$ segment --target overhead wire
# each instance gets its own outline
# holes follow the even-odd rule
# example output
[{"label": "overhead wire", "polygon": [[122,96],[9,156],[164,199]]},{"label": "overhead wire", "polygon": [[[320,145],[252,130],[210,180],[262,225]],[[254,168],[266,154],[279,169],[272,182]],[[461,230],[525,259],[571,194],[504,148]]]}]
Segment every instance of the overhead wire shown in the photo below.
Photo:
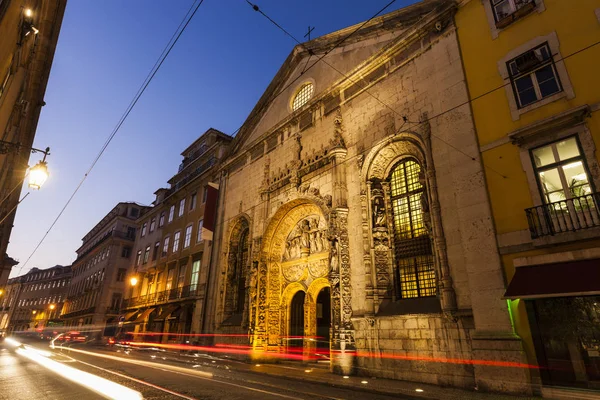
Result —
[{"label": "overhead wire", "polygon": [[[398,133],[407,122],[418,126],[429,122],[439,117],[482,98],[491,94],[496,91],[501,89],[511,84],[511,81],[498,86],[459,104],[430,117],[424,119],[418,122],[409,121],[407,117],[403,117],[403,123],[396,133]],[[600,40],[575,51],[565,56],[553,61],[556,63],[567,59],[592,48],[600,44]],[[373,146],[358,152],[354,155],[346,158],[337,164],[338,165],[356,160],[358,157],[363,156],[373,148]],[[268,200],[263,200],[258,202],[258,203],[243,210],[239,213],[249,213],[255,208],[268,202]],[[222,225],[238,217],[236,215],[216,223],[216,226]],[[495,172],[505,179],[508,177],[494,170],[482,163],[487,168]],[[333,170],[333,165],[320,171],[323,173]],[[282,28],[285,32],[285,33],[297,42],[299,41],[283,28]],[[273,21],[270,17],[267,17],[262,11],[260,13],[264,15],[269,21]],[[286,193],[292,190],[292,188],[283,191]],[[474,158],[460,151],[468,157],[473,159]],[[280,26],[277,22],[275,25],[279,28]],[[254,6],[254,5],[247,0],[245,1],[249,3]],[[340,74],[344,75],[342,72],[338,71]],[[388,104],[386,108],[391,108]],[[241,130],[240,126],[237,131]],[[411,127],[412,130],[415,127]]]},{"label": "overhead wire", "polygon": [[[420,125],[431,121],[439,117],[488,95],[512,83],[508,82],[472,98],[464,102],[418,122],[412,122],[407,120],[406,116],[402,116],[404,122],[400,129],[408,122],[413,124]],[[304,72],[308,71],[329,54],[361,29],[368,23],[378,16],[397,0],[393,0],[357,28],[339,40],[332,48],[328,50],[313,63],[304,70]],[[89,173],[100,157],[97,157],[88,171],[51,226],[26,261],[21,267],[19,271],[26,265],[45,239],[87,177]],[[260,13],[298,43],[302,45],[298,40],[280,25],[265,14],[259,7],[247,0],[245,1],[256,11]],[[204,0],[201,0],[177,36],[175,41],[168,50],[164,58],[168,55]],[[576,51],[560,59],[553,61],[556,63],[589,49],[599,44],[599,41]],[[301,74],[279,91],[270,99],[271,101],[283,93],[301,77]],[[355,155],[347,158],[340,163],[348,162],[366,154],[373,147],[370,147],[359,152]],[[363,88],[364,91],[399,115],[395,110],[373,95]],[[262,201],[244,210],[245,213],[266,202]],[[157,69],[149,75],[151,80],[164,61],[163,58],[158,65]],[[354,81],[325,61],[325,63],[353,82]],[[216,223],[218,225],[223,224],[235,218],[235,216]],[[232,136],[234,136],[244,127],[245,123],[233,132]],[[438,137],[434,136],[439,140],[456,149],[457,148]],[[101,151],[102,154],[110,142],[108,139]],[[125,120],[122,118],[117,125],[117,131]],[[143,89],[136,100],[132,101],[133,107],[143,92]],[[508,178],[487,166],[485,167],[497,173],[504,178]],[[475,158],[457,149],[461,153],[474,160]],[[267,105],[263,104],[257,111],[259,112]],[[315,54],[309,48],[309,55],[313,56]],[[148,82],[142,86],[144,90],[150,82]],[[330,167],[323,171],[324,173],[330,170],[334,167]],[[126,113],[127,116],[131,111],[130,109]],[[115,132],[110,136],[114,137]]]},{"label": "overhead wire", "polygon": [[182,35],[204,1],[200,0],[196,5],[197,0],[194,1],[167,44],[147,76],[124,112],[113,130],[105,142],[71,195],[42,238],[24,263],[20,266],[18,274],[26,266],[63,214],[83,184],[102,156],[139,100]]}]

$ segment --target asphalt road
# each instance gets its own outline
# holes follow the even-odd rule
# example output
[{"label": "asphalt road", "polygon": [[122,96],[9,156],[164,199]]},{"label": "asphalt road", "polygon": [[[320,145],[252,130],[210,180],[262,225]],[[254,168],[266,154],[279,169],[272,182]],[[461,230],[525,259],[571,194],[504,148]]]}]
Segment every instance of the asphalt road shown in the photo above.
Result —
[{"label": "asphalt road", "polygon": [[[335,399],[362,400],[366,399],[387,400],[400,398],[298,380],[282,377],[277,377],[236,370],[219,361],[203,360],[186,364],[163,360],[160,353],[139,353],[109,352],[89,347],[51,350],[38,342],[27,351],[45,350],[51,353],[41,352],[54,362],[103,378],[138,392],[146,399],[207,399],[248,400],[252,399],[271,400],[314,400]],[[88,379],[75,379],[78,383],[71,382],[57,372],[58,367],[45,367],[6,345],[0,345],[0,399],[90,399],[103,398],[80,384]]]}]

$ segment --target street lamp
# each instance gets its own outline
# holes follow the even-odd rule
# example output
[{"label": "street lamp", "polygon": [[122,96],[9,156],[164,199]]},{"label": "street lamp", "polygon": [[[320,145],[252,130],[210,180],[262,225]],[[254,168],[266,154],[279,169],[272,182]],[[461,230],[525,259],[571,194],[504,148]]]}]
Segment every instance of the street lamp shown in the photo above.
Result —
[{"label": "street lamp", "polygon": [[47,163],[44,155],[44,159],[30,169],[29,174],[29,187],[33,189],[39,190],[44,183],[47,179],[49,174],[48,175]]},{"label": "street lamp", "polygon": [[49,307],[50,310],[54,310],[56,308],[55,304],[50,304]]},{"label": "street lamp", "polygon": [[130,278],[130,285],[132,286],[136,286],[138,282],[138,280],[136,276],[134,276]]}]

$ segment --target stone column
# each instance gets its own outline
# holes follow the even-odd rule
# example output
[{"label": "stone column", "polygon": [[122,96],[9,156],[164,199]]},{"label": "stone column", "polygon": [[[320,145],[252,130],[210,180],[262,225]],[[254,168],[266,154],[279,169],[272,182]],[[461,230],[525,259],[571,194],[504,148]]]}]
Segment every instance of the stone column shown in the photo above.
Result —
[{"label": "stone column", "polygon": [[332,333],[331,338],[332,362],[331,367],[333,372],[344,374],[351,374],[353,368],[355,352],[354,331],[352,322],[350,258],[349,253],[348,219],[346,173],[345,159],[348,151],[344,148],[339,146],[333,148],[330,152],[333,165],[333,209],[330,214],[330,233],[329,237],[331,241],[332,257],[338,257],[337,268],[330,272],[332,314]]}]

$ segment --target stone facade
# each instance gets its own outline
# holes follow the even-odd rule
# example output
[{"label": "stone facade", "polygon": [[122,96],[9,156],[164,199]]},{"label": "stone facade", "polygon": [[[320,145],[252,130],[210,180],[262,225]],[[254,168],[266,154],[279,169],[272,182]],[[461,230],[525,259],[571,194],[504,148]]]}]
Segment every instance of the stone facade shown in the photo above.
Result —
[{"label": "stone facade", "polygon": [[6,285],[14,261],[6,253],[20,196],[22,184],[30,161],[30,149],[33,143],[41,108],[45,105],[44,96],[67,0],[43,0],[21,1],[0,1],[0,80],[0,167],[0,220],[4,221],[0,225],[0,290]]},{"label": "stone facade", "polygon": [[[331,308],[325,336],[333,371],[500,391],[529,392],[529,377],[519,337],[514,334],[506,304],[502,299],[504,284],[475,132],[469,108],[455,108],[469,100],[453,18],[455,10],[452,2],[426,1],[383,16],[381,21],[370,23],[338,47],[334,45],[356,27],[351,27],[297,46],[267,89],[232,144],[229,157],[222,167],[218,257],[214,259],[217,276],[213,328],[221,332],[249,333],[254,358],[264,358],[291,351],[290,340],[302,335],[301,355],[306,362],[314,359],[323,331],[323,304]],[[421,197],[409,198],[419,222],[415,241],[402,241],[393,172],[410,160],[419,176],[411,181]],[[420,277],[414,293],[410,291],[402,265],[425,260],[427,279]],[[232,290],[247,297],[240,318],[232,322],[228,309]],[[240,226],[249,231],[248,258],[238,258]],[[294,109],[296,95],[309,83],[314,91],[307,103]],[[330,51],[324,61],[304,72],[307,58]],[[232,270],[241,268],[243,280],[232,281]],[[420,251],[401,247],[419,243]]]},{"label": "stone facade", "polygon": [[76,327],[80,330],[86,330],[95,331],[98,337],[114,335],[116,328],[123,298],[127,289],[126,279],[133,245],[138,231],[137,219],[148,210],[148,207],[129,202],[120,202],[82,239],[82,245],[77,251],[77,257],[72,266],[73,275],[66,299],[60,317],[68,327]]}]

